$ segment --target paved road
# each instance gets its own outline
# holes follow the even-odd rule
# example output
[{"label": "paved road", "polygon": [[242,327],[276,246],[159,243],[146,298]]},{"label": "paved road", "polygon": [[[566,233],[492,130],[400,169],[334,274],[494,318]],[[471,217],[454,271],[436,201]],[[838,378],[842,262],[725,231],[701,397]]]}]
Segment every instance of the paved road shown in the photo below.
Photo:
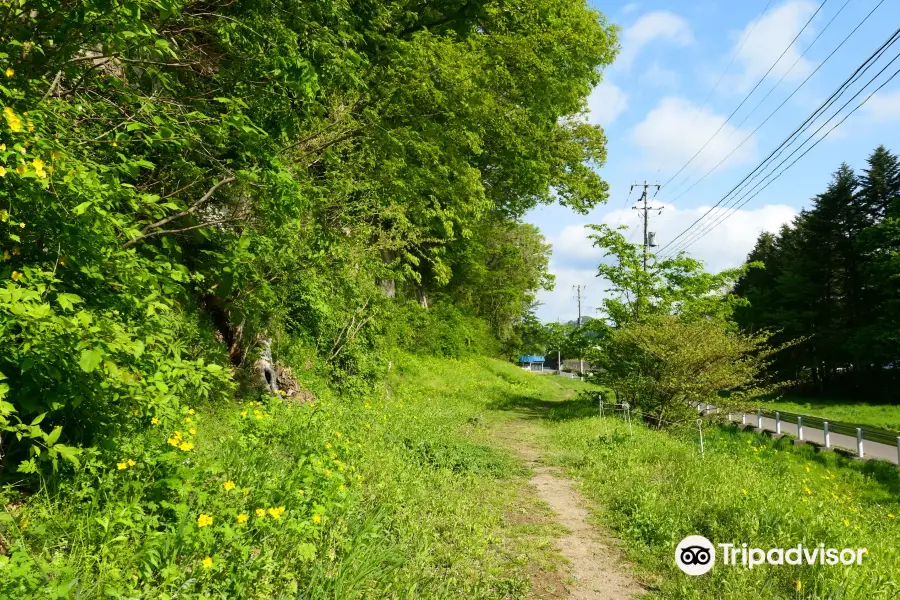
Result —
[{"label": "paved road", "polygon": [[[896,445],[890,445],[867,440],[863,440],[863,454],[865,458],[875,458],[892,462],[898,465],[898,449]],[[830,446],[849,450],[855,454],[857,450],[857,439],[853,436],[830,432]],[[824,430],[804,423],[803,430],[805,440],[824,446]],[[781,432],[796,437],[798,428],[796,422],[790,422],[781,420]],[[742,416],[746,416],[746,423],[757,426],[757,416],[753,414],[732,414],[732,421],[741,422]],[[776,423],[774,418],[762,417],[762,429],[772,432],[776,431]]]}]

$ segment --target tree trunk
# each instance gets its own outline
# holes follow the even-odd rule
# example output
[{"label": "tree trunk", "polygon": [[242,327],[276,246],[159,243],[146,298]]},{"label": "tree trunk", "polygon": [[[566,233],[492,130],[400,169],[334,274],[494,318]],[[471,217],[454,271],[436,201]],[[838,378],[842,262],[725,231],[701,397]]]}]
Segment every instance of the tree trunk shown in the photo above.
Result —
[{"label": "tree trunk", "polygon": [[[396,283],[394,279],[384,279],[378,281],[378,284],[381,288],[383,294],[389,298],[394,298],[396,295]],[[382,261],[386,264],[392,263],[396,258],[396,253],[389,250],[383,250],[381,253]]]}]

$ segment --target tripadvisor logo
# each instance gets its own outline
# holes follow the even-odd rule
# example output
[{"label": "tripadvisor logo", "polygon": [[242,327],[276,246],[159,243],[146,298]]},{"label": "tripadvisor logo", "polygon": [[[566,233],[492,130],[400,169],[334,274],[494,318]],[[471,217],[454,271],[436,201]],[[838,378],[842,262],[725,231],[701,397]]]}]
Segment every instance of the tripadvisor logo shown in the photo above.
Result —
[{"label": "tripadvisor logo", "polygon": [[729,566],[738,566],[750,569],[764,564],[775,565],[820,565],[825,566],[862,564],[863,555],[868,551],[864,548],[847,548],[841,549],[825,548],[824,544],[807,548],[801,544],[787,549],[781,548],[773,548],[766,550],[759,548],[751,548],[746,544],[721,543],[716,545],[703,536],[692,535],[684,538],[675,549],[675,559],[679,568],[688,575],[703,575],[713,568],[716,558],[716,546],[721,550],[722,564]]}]

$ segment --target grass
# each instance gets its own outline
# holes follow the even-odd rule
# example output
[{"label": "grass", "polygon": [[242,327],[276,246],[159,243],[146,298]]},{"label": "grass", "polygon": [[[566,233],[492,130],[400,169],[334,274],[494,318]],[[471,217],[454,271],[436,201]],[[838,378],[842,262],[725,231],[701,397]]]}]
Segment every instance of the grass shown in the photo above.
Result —
[{"label": "grass", "polygon": [[[584,384],[534,375],[493,360],[445,361],[394,356],[394,370],[373,394],[354,400],[336,397],[324,386],[316,387],[317,402],[296,407],[272,398],[205,406],[117,441],[115,451],[89,459],[80,471],[34,493],[10,485],[0,490],[6,511],[0,517],[0,598],[422,598],[509,599],[531,597],[558,597],[564,586],[554,542],[560,531],[533,497],[524,493],[526,472],[518,460],[488,442],[497,415],[488,410],[489,403],[535,394],[563,399]],[[194,445],[189,451],[173,447],[174,430]]]},{"label": "grass", "polygon": [[[555,462],[583,481],[583,490],[593,503],[596,518],[625,541],[629,556],[657,597],[669,599],[743,599],[747,598],[886,599],[900,596],[900,558],[895,540],[900,539],[900,471],[886,463],[857,463],[832,454],[817,454],[807,447],[796,452],[787,440],[778,441],[725,427],[710,427],[704,432],[705,456],[701,456],[697,431],[688,430],[672,433],[650,430],[635,423],[632,436],[626,424],[615,418],[598,418],[592,402],[550,403],[546,414],[549,447],[555,451]],[[807,546],[867,548],[869,553],[862,566],[761,566],[752,570],[718,565],[707,575],[693,578],[680,573],[674,562],[674,548],[681,539],[692,534],[702,535],[716,543],[732,542],[761,548]]]},{"label": "grass", "polygon": [[778,401],[766,402],[760,406],[769,410],[778,410],[811,415],[842,422],[886,429],[894,431],[900,431],[900,405],[892,405],[881,403],[868,403],[836,398],[816,398],[812,399],[796,396],[786,396]]},{"label": "grass", "polygon": [[[634,423],[633,436],[619,419],[597,417],[593,398],[577,396],[591,387],[566,378],[533,374],[492,359],[450,361],[402,356],[378,390],[355,400],[338,397],[319,385],[315,405],[290,406],[276,399],[197,407],[190,423],[162,423],[120,441],[111,457],[98,455],[66,480],[33,493],[11,486],[2,489],[5,511],[0,518],[0,598],[281,598],[500,599],[566,597],[565,569],[555,547],[561,529],[526,487],[527,474],[503,434],[515,428],[581,484],[597,522],[622,538],[628,557],[654,597],[669,599],[886,599],[900,597],[900,562],[895,540],[900,539],[900,471],[886,463],[854,461],[727,428],[705,429],[705,457],[701,456],[695,431],[659,432]],[[688,577],[676,569],[672,556],[677,541],[690,534],[765,548],[798,544],[869,548],[862,567],[763,566],[750,570],[717,566],[705,577]],[[197,428],[192,451],[173,450],[167,442],[175,428]],[[212,518],[211,525],[199,526],[201,514]]]}]

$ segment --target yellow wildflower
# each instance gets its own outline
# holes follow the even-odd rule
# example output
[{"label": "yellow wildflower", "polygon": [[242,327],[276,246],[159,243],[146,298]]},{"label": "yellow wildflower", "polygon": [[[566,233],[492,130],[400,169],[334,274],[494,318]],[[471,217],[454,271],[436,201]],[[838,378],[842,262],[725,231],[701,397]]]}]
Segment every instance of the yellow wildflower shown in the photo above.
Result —
[{"label": "yellow wildflower", "polygon": [[896,518],[894,514],[890,513],[888,513],[887,517],[892,519]]},{"label": "yellow wildflower", "polygon": [[118,470],[123,470],[127,469],[128,465],[127,462],[119,462],[121,463],[117,463],[117,466]]},{"label": "yellow wildflower", "polygon": [[14,270],[11,275],[11,277],[13,281],[17,281],[21,279],[23,277],[23,273]]},{"label": "yellow wildflower", "polygon": [[237,517],[237,522],[240,523],[246,523],[248,520],[248,516],[245,514],[239,514]]},{"label": "yellow wildflower", "polygon": [[332,473],[332,470],[330,469],[325,469],[325,475],[326,477],[330,477]]},{"label": "yellow wildflower", "polygon": [[204,568],[208,569],[212,567],[213,563],[213,562],[212,558],[208,556],[204,560],[203,558],[202,564]]},{"label": "yellow wildflower", "polygon": [[317,524],[321,522],[321,516],[317,514],[314,514],[312,518],[312,522]]},{"label": "yellow wildflower", "polygon": [[302,496],[303,495],[305,495],[305,490],[301,489],[296,491],[298,492],[297,493]]},{"label": "yellow wildflower", "polygon": [[132,467],[136,465],[136,461],[133,459],[128,459],[127,464]]},{"label": "yellow wildflower", "polygon": [[5,76],[6,74],[7,78],[10,78],[14,76],[15,72],[12,68],[7,68],[5,71]]},{"label": "yellow wildflower", "polygon": [[261,508],[259,508],[255,510],[257,516],[261,518],[265,517],[266,512],[265,509]]},{"label": "yellow wildflower", "polygon": [[23,174],[27,173],[28,168],[27,167],[24,163],[19,163],[16,168],[16,172],[20,175],[25,175]]},{"label": "yellow wildflower", "polygon": [[748,491],[745,489],[742,490],[744,495],[748,495]]},{"label": "yellow wildflower", "polygon": [[151,419],[151,423],[154,425],[158,425],[160,421],[159,420],[156,416]]},{"label": "yellow wildflower", "polygon": [[19,225],[20,228],[24,229],[26,226],[27,225],[23,222],[20,222]]},{"label": "yellow wildflower", "polygon": [[5,176],[7,172],[5,168],[1,166],[0,167],[0,177],[5,177]]},{"label": "yellow wildflower", "polygon": [[193,409],[189,409],[188,412],[189,415],[193,415],[195,414],[195,410]]},{"label": "yellow wildflower", "polygon": [[329,450],[333,447],[332,446],[330,443],[326,443],[325,445],[326,449],[330,449]]},{"label": "yellow wildflower", "polygon": [[811,495],[814,493],[808,487],[804,487],[804,491],[809,495]]},{"label": "yellow wildflower", "polygon": [[242,411],[240,412],[242,413],[240,413],[242,417],[246,417],[248,413],[248,411],[246,410]]},{"label": "yellow wildflower", "polygon": [[184,442],[180,444],[179,448],[183,451],[188,452],[186,451],[190,451],[194,448],[194,444],[190,442]]},{"label": "yellow wildflower", "polygon": [[223,483],[224,490],[228,491],[233,490],[235,487],[234,481],[230,480]]},{"label": "yellow wildflower", "polygon": [[802,588],[802,584],[800,580],[796,580],[795,585],[795,590],[799,592]]},{"label": "yellow wildflower", "polygon": [[845,519],[844,518],[843,523],[846,526],[850,526],[850,524],[849,520]]},{"label": "yellow wildflower", "polygon": [[274,519],[279,519],[281,513],[275,508],[269,508],[267,512]]},{"label": "yellow wildflower", "polygon": [[212,524],[213,520],[211,516],[204,514],[200,514],[197,520],[198,527],[203,527]]},{"label": "yellow wildflower", "polygon": [[192,420],[191,417],[185,417],[184,422],[187,424],[191,423]]},{"label": "yellow wildflower", "polygon": [[334,433],[337,438],[341,438],[342,436],[341,432],[340,431],[338,431]]},{"label": "yellow wildflower", "polygon": [[8,125],[13,132],[20,132],[22,129],[22,123],[20,118],[14,113],[13,109],[9,107],[4,107],[4,116],[6,120]]},{"label": "yellow wildflower", "polygon": [[190,434],[192,435],[196,435],[197,430],[195,428],[191,428],[189,431]]}]

